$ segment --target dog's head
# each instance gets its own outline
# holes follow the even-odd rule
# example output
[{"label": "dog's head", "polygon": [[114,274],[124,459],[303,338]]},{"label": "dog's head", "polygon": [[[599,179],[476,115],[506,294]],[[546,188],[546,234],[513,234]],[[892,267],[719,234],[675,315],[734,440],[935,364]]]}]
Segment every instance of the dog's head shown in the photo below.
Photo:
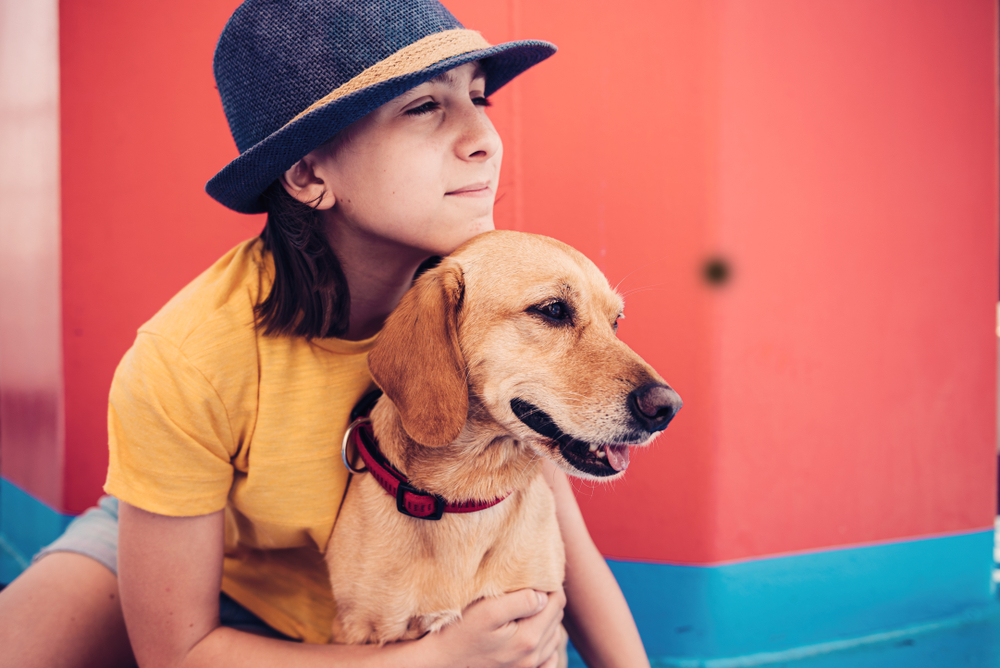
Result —
[{"label": "dog's head", "polygon": [[517,232],[497,231],[478,235],[419,278],[388,320],[368,360],[372,376],[398,410],[404,430],[417,442],[430,447],[451,444],[467,428],[513,437],[513,447],[525,445],[550,458],[567,473],[580,477],[609,480],[621,475],[629,463],[629,448],[648,444],[669,423],[683,402],[650,366],[616,337],[617,320],[622,316],[623,301],[592,262],[571,247],[549,238]]}]

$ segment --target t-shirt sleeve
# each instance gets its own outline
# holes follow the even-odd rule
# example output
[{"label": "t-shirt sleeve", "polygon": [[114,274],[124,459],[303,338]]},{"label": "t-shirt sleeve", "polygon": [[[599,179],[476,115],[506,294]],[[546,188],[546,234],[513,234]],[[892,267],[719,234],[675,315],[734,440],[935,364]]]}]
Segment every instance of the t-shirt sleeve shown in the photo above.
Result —
[{"label": "t-shirt sleeve", "polygon": [[214,512],[225,507],[233,478],[232,460],[238,447],[225,405],[211,384],[174,344],[155,334],[141,332],[117,368],[111,388],[108,417],[109,439],[109,469],[104,491],[132,505],[151,512],[171,516],[193,516]]}]

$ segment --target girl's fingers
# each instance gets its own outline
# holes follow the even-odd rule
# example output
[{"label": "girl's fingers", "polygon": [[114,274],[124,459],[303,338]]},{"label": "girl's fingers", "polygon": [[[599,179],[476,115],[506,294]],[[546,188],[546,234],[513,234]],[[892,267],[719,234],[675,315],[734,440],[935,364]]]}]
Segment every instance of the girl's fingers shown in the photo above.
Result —
[{"label": "girl's fingers", "polygon": [[471,606],[466,610],[474,615],[479,612],[485,615],[485,621],[490,628],[498,629],[514,621],[531,617],[544,610],[548,601],[548,597],[545,593],[530,589],[524,589],[493,599],[484,599]]},{"label": "girl's fingers", "polygon": [[[520,620],[517,625],[517,634],[528,640],[532,646],[540,648],[546,645],[553,645],[559,636],[563,614],[563,607],[565,603],[565,597],[561,590],[548,594],[548,602],[542,611],[531,617]],[[538,656],[548,656],[544,653],[539,653]]]},{"label": "girl's fingers", "polygon": [[[554,658],[557,660],[561,653],[560,648],[565,646],[567,640],[567,636],[565,631],[561,624],[557,624],[548,636],[543,641],[540,646],[539,656]],[[541,664],[544,666],[548,666],[548,662]]]},{"label": "girl's fingers", "polygon": [[[549,659],[554,655],[558,658],[558,649],[561,637],[561,625],[565,596],[561,589],[549,594],[530,589],[525,589],[496,598],[484,599],[466,608],[460,623],[454,627],[447,627],[441,632],[447,634],[462,627],[472,640],[470,656],[488,657],[494,655],[500,665],[521,665],[530,656],[537,660],[544,659],[540,666],[557,666]],[[453,639],[449,644],[455,649]]]},{"label": "girl's fingers", "polygon": [[547,601],[545,607],[538,613],[529,619],[524,619],[523,624],[538,625],[540,631],[553,625],[557,625],[562,620],[564,608],[566,602],[565,595],[561,589],[547,595]]}]

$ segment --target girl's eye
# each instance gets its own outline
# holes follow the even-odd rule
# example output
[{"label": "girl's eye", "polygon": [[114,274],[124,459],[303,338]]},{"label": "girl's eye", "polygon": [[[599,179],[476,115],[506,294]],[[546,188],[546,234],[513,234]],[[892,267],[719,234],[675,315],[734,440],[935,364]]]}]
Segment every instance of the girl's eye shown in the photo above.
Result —
[{"label": "girl's eye", "polygon": [[488,107],[493,106],[489,99],[484,96],[480,96],[478,97],[473,97],[472,100],[473,104],[477,106]]},{"label": "girl's eye", "polygon": [[410,109],[405,112],[408,115],[416,116],[425,114],[434,111],[441,107],[440,103],[433,101],[428,101],[414,108]]}]

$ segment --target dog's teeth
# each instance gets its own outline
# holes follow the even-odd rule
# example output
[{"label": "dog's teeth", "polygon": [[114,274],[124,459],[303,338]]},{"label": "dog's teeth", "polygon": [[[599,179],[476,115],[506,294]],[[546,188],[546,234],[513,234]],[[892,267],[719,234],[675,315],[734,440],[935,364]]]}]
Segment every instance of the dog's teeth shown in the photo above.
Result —
[{"label": "dog's teeth", "polygon": [[598,448],[599,447],[598,444],[590,444],[589,448],[590,452],[595,452]]},{"label": "dog's teeth", "polygon": [[597,450],[596,456],[599,458],[603,458],[607,455],[606,454],[605,450],[603,448],[598,451]]}]

